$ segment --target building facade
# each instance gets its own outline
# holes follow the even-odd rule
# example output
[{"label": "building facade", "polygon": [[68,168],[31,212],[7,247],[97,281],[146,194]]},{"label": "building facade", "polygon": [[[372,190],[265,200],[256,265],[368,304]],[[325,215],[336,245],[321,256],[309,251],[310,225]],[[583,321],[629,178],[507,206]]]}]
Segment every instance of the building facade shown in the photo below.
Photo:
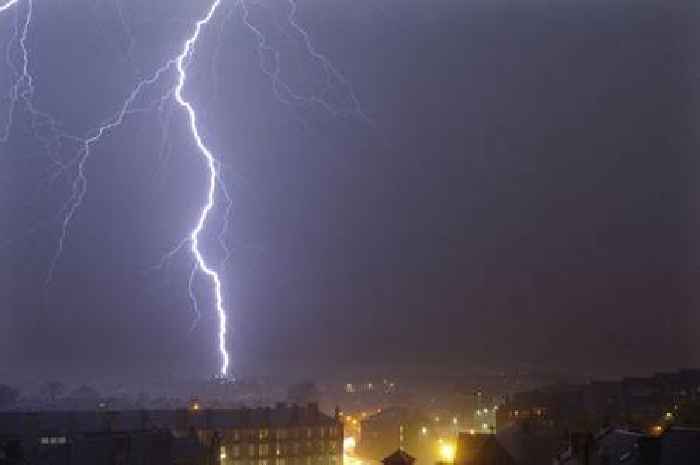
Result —
[{"label": "building facade", "polygon": [[186,425],[178,424],[177,430],[181,432],[194,431],[202,444],[211,444],[219,450],[220,465],[342,465],[343,425],[336,416],[332,417],[320,412],[317,404],[313,403],[303,407],[295,405],[278,404],[273,408],[269,408],[209,411],[187,411]]},{"label": "building facade", "polygon": [[187,409],[172,410],[43,412],[24,412],[0,413],[0,464],[10,463],[10,457],[16,457],[17,463],[51,465],[263,465],[342,465],[343,425],[336,416],[328,416],[319,411],[317,403],[304,406],[277,404],[274,408],[206,409],[195,403]]}]

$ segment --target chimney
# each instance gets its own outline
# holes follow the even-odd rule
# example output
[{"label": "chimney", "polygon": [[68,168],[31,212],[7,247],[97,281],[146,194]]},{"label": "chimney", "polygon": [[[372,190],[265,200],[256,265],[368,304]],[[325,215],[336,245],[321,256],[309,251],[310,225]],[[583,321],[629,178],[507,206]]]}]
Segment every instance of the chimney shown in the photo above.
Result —
[{"label": "chimney", "polygon": [[309,418],[314,420],[318,418],[319,416],[319,408],[318,403],[314,402],[307,404],[307,410]]},{"label": "chimney", "polygon": [[296,404],[292,404],[291,411],[292,411],[291,416],[291,423],[294,424],[299,424],[301,421],[300,413],[300,409],[298,405],[295,403]]},{"label": "chimney", "polygon": [[140,419],[141,429],[144,431],[151,429],[150,416],[147,410],[143,409],[141,410],[140,411]]},{"label": "chimney", "polygon": [[243,427],[247,427],[250,425],[251,421],[251,412],[249,408],[247,407],[243,407],[240,412],[241,420],[241,424]]}]

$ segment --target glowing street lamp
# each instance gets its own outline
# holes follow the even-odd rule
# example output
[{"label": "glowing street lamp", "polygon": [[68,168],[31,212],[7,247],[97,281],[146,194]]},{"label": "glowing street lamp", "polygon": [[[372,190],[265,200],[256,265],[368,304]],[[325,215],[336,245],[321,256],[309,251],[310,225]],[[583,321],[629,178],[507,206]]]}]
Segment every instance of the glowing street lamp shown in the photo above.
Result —
[{"label": "glowing street lamp", "polygon": [[454,463],[456,450],[454,445],[450,443],[446,442],[442,442],[439,446],[439,450],[441,461],[445,463]]}]

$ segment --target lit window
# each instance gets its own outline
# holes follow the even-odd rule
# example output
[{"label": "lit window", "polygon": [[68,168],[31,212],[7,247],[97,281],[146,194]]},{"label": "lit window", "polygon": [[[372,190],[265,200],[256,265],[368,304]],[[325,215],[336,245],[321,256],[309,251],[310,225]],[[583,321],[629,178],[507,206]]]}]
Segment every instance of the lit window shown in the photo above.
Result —
[{"label": "lit window", "polygon": [[233,457],[237,458],[240,457],[240,446],[238,445],[234,445],[232,449]]},{"label": "lit window", "polygon": [[253,457],[254,457],[256,452],[256,448],[254,444],[249,444],[248,449],[248,456]]},{"label": "lit window", "polygon": [[49,444],[50,440],[48,437],[42,437],[40,441],[41,444]]},{"label": "lit window", "polygon": [[268,465],[268,461],[266,459],[262,459],[258,461],[258,465]]},{"label": "lit window", "polygon": [[421,429],[421,433],[424,435],[426,435],[428,430],[426,426],[423,426]]},{"label": "lit window", "polygon": [[220,458],[221,460],[225,460],[227,458],[226,447],[224,446],[220,446]]},{"label": "lit window", "polygon": [[240,431],[238,430],[234,430],[233,433],[233,437],[234,441],[240,441]]},{"label": "lit window", "polygon": [[320,438],[324,438],[325,436],[325,429],[324,427],[320,427],[319,430],[319,436]]},{"label": "lit window", "polygon": [[260,457],[266,457],[269,453],[269,445],[267,444],[260,444],[259,447],[259,453]]},{"label": "lit window", "polygon": [[276,461],[276,465],[286,465],[285,463],[285,459],[283,458],[277,458]]},{"label": "lit window", "polygon": [[259,439],[262,440],[267,440],[269,436],[269,430],[265,429],[261,429],[259,432]]},{"label": "lit window", "polygon": [[307,438],[311,438],[313,433],[312,429],[311,428],[307,428],[306,432],[307,434]]}]

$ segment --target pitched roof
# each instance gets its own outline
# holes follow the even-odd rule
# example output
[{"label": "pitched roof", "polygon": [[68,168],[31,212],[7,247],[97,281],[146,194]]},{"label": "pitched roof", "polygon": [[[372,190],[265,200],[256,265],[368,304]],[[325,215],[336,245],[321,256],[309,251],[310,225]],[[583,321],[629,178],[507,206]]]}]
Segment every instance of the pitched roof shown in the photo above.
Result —
[{"label": "pitched roof", "polygon": [[398,465],[403,464],[410,465],[415,462],[415,458],[401,449],[399,449],[381,461],[386,465]]},{"label": "pitched roof", "polygon": [[81,433],[105,431],[119,431],[123,432],[153,429],[180,429],[191,426],[200,429],[269,428],[282,428],[294,426],[332,426],[338,424],[335,419],[320,412],[316,408],[291,405],[279,405],[275,408],[239,409],[203,409],[195,412],[190,410],[156,410],[82,411],[18,412],[0,412],[0,435],[11,435],[19,432],[28,433],[54,432],[71,433]]}]

